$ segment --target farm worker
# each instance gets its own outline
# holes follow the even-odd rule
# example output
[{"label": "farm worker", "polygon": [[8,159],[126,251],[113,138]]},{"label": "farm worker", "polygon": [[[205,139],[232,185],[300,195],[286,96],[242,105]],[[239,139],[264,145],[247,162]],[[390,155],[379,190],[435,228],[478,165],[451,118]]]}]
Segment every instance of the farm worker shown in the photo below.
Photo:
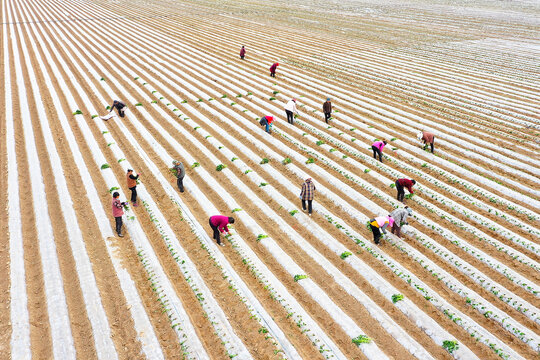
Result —
[{"label": "farm worker", "polygon": [[316,189],[316,188],[311,178],[307,178],[303,184],[302,183],[302,187],[300,195],[302,206],[302,208],[305,213],[306,209],[306,201],[307,201],[308,208],[307,206],[308,214],[310,217],[312,214],[312,202],[314,197],[314,193]]},{"label": "farm worker", "polygon": [[179,190],[182,194],[184,192],[183,179],[185,175],[185,169],[182,163],[176,160],[172,160],[173,166],[172,170],[175,172],[177,179],[177,185],[179,189]]},{"label": "farm worker", "polygon": [[270,76],[275,78],[275,76],[276,70],[278,65],[279,67],[279,63],[275,62],[277,63],[272,64],[270,68]]},{"label": "farm worker", "polygon": [[374,218],[369,220],[370,227],[373,233],[374,237],[374,241],[376,245],[379,245],[379,240],[381,236],[381,229],[384,234],[386,234],[386,229],[388,226],[392,227],[394,223],[394,222],[393,218],[389,215],[387,216],[382,216]]},{"label": "farm worker", "polygon": [[137,181],[140,175],[141,174],[134,175],[132,169],[128,169],[127,172],[126,179],[127,177],[127,185],[129,189],[130,191],[131,189],[131,202],[133,206],[138,206],[137,201],[137,190],[136,192]]},{"label": "farm worker", "polygon": [[396,234],[400,239],[401,237],[401,227],[404,225],[408,225],[407,218],[408,216],[412,215],[412,209],[407,206],[404,207],[406,208],[396,209],[390,213],[390,216],[394,219],[394,223],[391,232]]},{"label": "farm worker", "polygon": [[270,128],[271,125],[274,120],[273,116],[268,115],[262,117],[259,122],[261,126],[265,126],[265,130],[267,133],[271,133]]},{"label": "farm worker", "polygon": [[246,52],[246,51],[244,46],[243,45],[240,51],[240,57],[243,61],[244,60]]},{"label": "farm worker", "polygon": [[328,119],[329,121],[332,113],[332,103],[330,102],[330,98],[326,98],[326,100],[323,104],[322,109],[324,113],[324,122],[325,120],[328,125]]},{"label": "farm worker", "polygon": [[119,237],[123,237],[123,235],[121,231],[122,227],[122,215],[124,214],[123,207],[128,204],[126,203],[128,202],[121,202],[119,199],[119,193],[114,191],[113,195],[112,208],[113,217],[115,218],[116,231]]},{"label": "farm worker", "polygon": [[296,106],[296,99],[294,98],[287,102],[287,103],[285,107],[286,114],[287,116],[287,120],[289,124],[293,124],[293,113],[296,113],[296,115],[299,115],[299,113]]},{"label": "farm worker", "polygon": [[424,131],[423,131],[419,133],[418,132],[417,139],[423,141],[424,146],[423,147],[423,148],[425,151],[428,144],[429,144],[431,148],[431,152],[434,153],[434,134],[430,132]]},{"label": "farm worker", "polygon": [[220,238],[220,232],[229,234],[229,230],[227,226],[228,224],[232,224],[235,222],[234,218],[221,215],[214,215],[209,218],[209,224],[213,231],[213,237],[217,242],[217,244],[221,246],[225,246],[225,243],[221,243]]},{"label": "farm worker", "polygon": [[405,193],[404,188],[406,187],[411,195],[415,192],[412,189],[413,185],[415,185],[417,181],[404,178],[396,180],[395,184],[397,191],[397,200],[403,202],[404,200]]},{"label": "farm worker", "polygon": [[118,100],[114,100],[112,105],[110,108],[110,112],[111,112],[116,108],[120,117],[124,117],[125,113],[126,108],[127,109],[126,105],[122,102]]},{"label": "farm worker", "polygon": [[372,144],[373,156],[376,160],[378,154],[380,162],[384,162],[382,160],[382,153],[384,146],[388,143],[385,141],[377,141]]}]

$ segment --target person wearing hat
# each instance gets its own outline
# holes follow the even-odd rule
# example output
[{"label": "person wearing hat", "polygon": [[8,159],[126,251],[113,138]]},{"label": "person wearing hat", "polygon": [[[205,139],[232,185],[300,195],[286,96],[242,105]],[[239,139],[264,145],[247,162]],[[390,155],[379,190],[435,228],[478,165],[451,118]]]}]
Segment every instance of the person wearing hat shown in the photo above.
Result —
[{"label": "person wearing hat", "polygon": [[185,169],[182,163],[176,160],[173,160],[173,168],[170,170],[176,175],[177,179],[177,185],[179,189],[179,190],[182,194],[184,192],[183,179],[185,175]]},{"label": "person wearing hat", "polygon": [[434,134],[430,132],[424,131],[423,131],[417,134],[417,136],[418,140],[423,141],[423,148],[425,151],[428,144],[429,144],[431,148],[431,152],[434,153]]},{"label": "person wearing hat", "polygon": [[133,206],[138,206],[137,201],[137,190],[136,192],[137,181],[140,175],[141,174],[134,175],[132,169],[128,169],[127,172],[126,179],[127,177],[127,185],[129,189],[130,191],[131,189],[131,201]]},{"label": "person wearing hat", "polygon": [[414,180],[403,178],[404,179],[400,179],[396,180],[395,185],[397,192],[397,200],[401,202],[405,201],[404,200],[405,193],[404,188],[407,188],[410,194],[412,194],[415,192],[411,189],[416,183],[416,181]]},{"label": "person wearing hat", "polygon": [[370,228],[373,233],[375,245],[380,245],[381,229],[384,234],[386,234],[386,229],[388,226],[392,227],[394,223],[394,219],[389,215],[387,216],[382,216],[371,219],[369,221]]},{"label": "person wearing hat", "polygon": [[316,189],[316,188],[311,178],[307,178],[303,184],[302,185],[300,196],[303,211],[305,212],[306,210],[306,200],[307,202],[307,207],[308,215],[311,216],[312,214],[312,202],[314,197],[314,193]]},{"label": "person wearing hat", "polygon": [[293,113],[296,113],[296,115],[299,115],[299,113],[296,106],[296,99],[294,98],[287,102],[287,103],[285,107],[286,114],[287,116],[287,120],[289,124],[293,124],[293,118],[294,120]]},{"label": "person wearing hat", "polygon": [[243,61],[244,60],[246,52],[246,50],[244,46],[243,45],[240,51],[240,57]]},{"label": "person wearing hat", "polygon": [[382,152],[385,145],[387,145],[387,142],[385,141],[377,141],[372,144],[373,157],[376,159],[378,154],[379,158],[379,161],[382,162]]},{"label": "person wearing hat", "polygon": [[229,234],[229,230],[227,226],[229,224],[233,224],[235,221],[233,217],[229,217],[221,215],[214,215],[209,218],[209,224],[213,231],[213,239],[217,240],[217,245],[224,246],[226,245],[220,241],[220,233],[225,233]]},{"label": "person wearing hat", "polygon": [[265,130],[267,133],[271,133],[270,128],[274,119],[274,117],[270,115],[266,115],[268,116],[263,116],[259,121],[259,122],[261,126],[265,126]]},{"label": "person wearing hat", "polygon": [[275,62],[277,63],[272,64],[270,68],[270,76],[275,78],[275,76],[276,70],[278,65],[279,67],[279,63]]},{"label": "person wearing hat", "polygon": [[407,206],[404,207],[406,208],[397,209],[393,210],[390,214],[390,215],[394,220],[394,224],[393,224],[391,232],[400,238],[401,238],[401,227],[404,225],[408,225],[407,218],[408,216],[412,215],[412,209]]},{"label": "person wearing hat", "polygon": [[327,98],[325,102],[323,104],[323,110],[325,118],[325,122],[328,124],[329,119],[330,121],[332,109],[331,100],[330,98]]}]

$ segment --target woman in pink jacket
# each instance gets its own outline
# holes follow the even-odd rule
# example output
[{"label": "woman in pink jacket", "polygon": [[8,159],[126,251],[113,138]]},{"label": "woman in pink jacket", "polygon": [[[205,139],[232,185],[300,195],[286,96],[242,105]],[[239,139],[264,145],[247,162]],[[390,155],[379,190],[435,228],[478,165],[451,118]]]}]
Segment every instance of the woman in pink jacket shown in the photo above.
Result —
[{"label": "woman in pink jacket", "polygon": [[381,229],[384,234],[386,234],[386,228],[389,228],[388,227],[392,228],[394,223],[394,219],[389,215],[387,216],[383,216],[377,217],[373,219],[370,219],[369,224],[374,236],[374,241],[376,245],[379,245],[379,240],[381,236]]},{"label": "woman in pink jacket", "polygon": [[121,202],[119,199],[119,193],[114,191],[113,195],[112,208],[113,217],[115,218],[116,231],[119,237],[123,237],[121,230],[123,224],[122,221],[122,217],[124,213],[123,208],[128,203],[126,202]]},{"label": "woman in pink jacket", "polygon": [[373,156],[376,160],[378,154],[380,162],[383,162],[382,157],[382,153],[384,146],[388,143],[385,141],[377,141],[372,144]]},{"label": "woman in pink jacket", "polygon": [[221,246],[225,246],[225,243],[221,243],[220,238],[220,232],[229,234],[229,230],[227,226],[228,224],[232,224],[235,222],[234,218],[221,215],[214,215],[209,218],[209,224],[213,231],[213,237],[217,242],[217,244]]}]

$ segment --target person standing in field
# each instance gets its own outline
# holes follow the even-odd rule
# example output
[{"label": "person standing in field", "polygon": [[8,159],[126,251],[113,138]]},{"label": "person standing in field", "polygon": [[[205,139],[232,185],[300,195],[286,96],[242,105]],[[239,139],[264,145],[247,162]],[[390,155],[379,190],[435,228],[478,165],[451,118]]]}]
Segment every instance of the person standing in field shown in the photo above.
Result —
[{"label": "person standing in field", "polygon": [[390,215],[386,216],[382,216],[371,219],[369,221],[370,228],[373,233],[375,245],[380,245],[381,229],[384,234],[386,234],[386,228],[390,226],[391,227],[393,226],[394,222],[393,218]]},{"label": "person standing in field", "polygon": [[285,111],[287,116],[287,120],[289,124],[293,124],[294,120],[294,113],[296,113],[296,115],[299,115],[299,113],[296,106],[296,98],[295,100],[294,98],[287,102],[287,103],[285,107]]},{"label": "person standing in field", "polygon": [[124,213],[123,208],[128,203],[126,202],[122,202],[119,200],[119,196],[120,196],[118,192],[114,192],[113,195],[112,206],[112,210],[113,216],[115,219],[116,231],[119,237],[123,237],[122,230],[123,221],[122,223],[122,217]]},{"label": "person standing in field", "polygon": [[279,63],[275,62],[277,63],[272,64],[270,68],[270,76],[275,78],[275,76],[276,70],[279,65]]},{"label": "person standing in field", "polygon": [[246,50],[244,46],[243,45],[240,51],[240,57],[243,61],[244,60],[246,52]]},{"label": "person standing in field", "polygon": [[327,124],[331,117],[332,108],[331,99],[329,98],[327,98],[325,102],[323,104],[323,110],[325,118],[325,121]]},{"label": "person standing in field", "polygon": [[225,246],[225,243],[222,243],[220,239],[220,233],[225,233],[229,234],[229,230],[227,226],[229,224],[233,224],[235,221],[233,217],[229,217],[221,215],[214,215],[209,218],[209,224],[213,231],[213,237],[217,242],[217,244],[221,246]]},{"label": "person standing in field", "polygon": [[140,174],[134,175],[132,169],[128,169],[127,172],[126,179],[127,177],[127,185],[129,189],[131,192],[131,202],[134,207],[138,206],[137,201],[137,190],[136,192],[137,181],[139,178]]},{"label": "person standing in field", "polygon": [[314,197],[314,193],[316,189],[316,188],[311,178],[307,178],[303,184],[302,183],[302,187],[300,195],[302,206],[302,208],[305,213],[306,209],[306,200],[307,202],[307,207],[308,215],[311,216],[312,214],[312,202]]},{"label": "person standing in field", "polygon": [[125,115],[125,110],[127,109],[126,105],[122,102],[118,100],[114,100],[112,105],[110,108],[110,112],[114,111],[115,107],[116,108],[120,117],[124,117]]},{"label": "person standing in field", "polygon": [[397,209],[393,210],[390,214],[390,216],[394,219],[394,223],[391,230],[392,234],[396,234],[397,238],[401,238],[401,227],[404,225],[408,225],[407,218],[408,216],[412,215],[412,209],[407,206],[404,207],[406,208]]},{"label": "person standing in field", "polygon": [[414,192],[412,189],[413,185],[415,185],[417,181],[404,178],[396,180],[395,185],[397,192],[397,200],[401,202],[405,201],[404,200],[405,193],[404,188],[407,188],[410,194],[413,194]]},{"label": "person standing in field", "polygon": [[424,141],[423,142],[424,145],[423,148],[425,150],[428,145],[429,144],[431,148],[431,152],[434,153],[434,134],[430,132],[425,131],[421,131],[417,136],[418,140]]},{"label": "person standing in field", "polygon": [[270,134],[271,133],[270,128],[274,120],[273,116],[267,115],[268,116],[263,116],[259,121],[259,122],[261,126],[265,126],[265,131]]},{"label": "person standing in field", "polygon": [[377,141],[372,144],[373,156],[376,160],[378,154],[380,162],[383,162],[382,157],[382,153],[384,146],[388,143],[385,141]]},{"label": "person standing in field", "polygon": [[171,169],[176,176],[177,178],[177,185],[179,189],[179,190],[182,194],[184,192],[183,179],[185,175],[185,169],[182,163],[176,160],[173,160],[173,168]]}]

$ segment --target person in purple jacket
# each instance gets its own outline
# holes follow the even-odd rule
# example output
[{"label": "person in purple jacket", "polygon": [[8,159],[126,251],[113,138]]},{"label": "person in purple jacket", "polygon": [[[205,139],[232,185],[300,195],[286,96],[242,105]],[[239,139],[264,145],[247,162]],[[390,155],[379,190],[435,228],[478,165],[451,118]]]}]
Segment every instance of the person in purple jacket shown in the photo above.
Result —
[{"label": "person in purple jacket", "polygon": [[214,215],[209,218],[209,224],[213,231],[213,239],[217,240],[217,245],[224,246],[226,245],[220,241],[220,232],[229,234],[229,230],[227,226],[229,224],[233,224],[235,221],[233,217],[229,217],[221,215]]},{"label": "person in purple jacket", "polygon": [[382,153],[384,146],[388,143],[385,141],[377,141],[372,144],[373,156],[376,160],[378,154],[380,162],[383,162],[382,157]]}]

